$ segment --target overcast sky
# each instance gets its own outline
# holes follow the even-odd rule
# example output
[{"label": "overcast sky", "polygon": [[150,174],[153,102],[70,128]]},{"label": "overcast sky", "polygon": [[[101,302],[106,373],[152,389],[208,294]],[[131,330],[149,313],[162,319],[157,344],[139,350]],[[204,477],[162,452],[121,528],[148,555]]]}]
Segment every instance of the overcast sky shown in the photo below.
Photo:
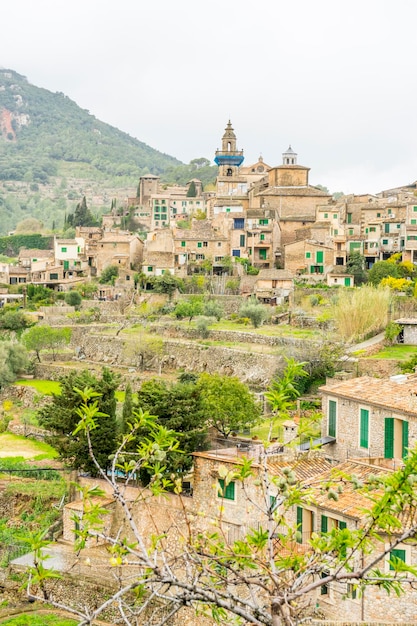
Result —
[{"label": "overcast sky", "polygon": [[212,160],[229,117],[232,122],[247,165],[256,161],[260,153],[268,165],[279,165],[289,143],[298,154],[298,163],[310,167],[310,183],[326,185],[332,192],[371,193],[417,180],[417,115],[416,42],[417,0],[160,0],[19,0],[3,9],[0,45],[0,65],[24,75],[33,85],[64,93],[93,115],[157,149],[186,162],[201,155]]}]

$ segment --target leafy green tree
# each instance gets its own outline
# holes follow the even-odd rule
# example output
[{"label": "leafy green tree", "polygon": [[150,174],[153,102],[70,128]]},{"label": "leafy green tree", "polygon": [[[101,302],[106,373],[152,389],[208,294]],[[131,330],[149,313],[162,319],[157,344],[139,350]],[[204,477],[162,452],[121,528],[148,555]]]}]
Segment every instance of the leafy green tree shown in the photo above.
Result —
[{"label": "leafy green tree", "polygon": [[346,266],[347,272],[353,275],[354,279],[355,285],[359,286],[367,281],[367,273],[365,269],[365,259],[363,255],[358,251],[350,252],[346,262]]},{"label": "leafy green tree", "polygon": [[65,302],[70,306],[74,306],[77,310],[81,304],[82,300],[82,297],[79,291],[74,290],[70,290],[70,291],[65,293]]},{"label": "leafy green tree", "polygon": [[146,369],[156,369],[161,374],[161,361],[164,351],[164,345],[162,337],[145,333],[146,332],[139,331],[129,342],[124,345],[124,355],[129,359],[132,365],[138,366],[142,371]]},{"label": "leafy green tree", "polygon": [[152,285],[154,290],[158,293],[164,294],[168,295],[169,300],[171,300],[173,295],[177,290],[182,291],[182,287],[183,285],[182,280],[174,276],[167,270],[165,273],[152,279]]},{"label": "leafy green tree", "polygon": [[368,272],[368,280],[372,285],[376,286],[380,283],[383,278],[390,277],[398,278],[401,277],[401,273],[400,269],[397,264],[388,260],[384,261],[377,261]]},{"label": "leafy green tree", "polygon": [[73,214],[68,215],[66,227],[70,226],[74,227],[79,226],[94,226],[98,224],[96,220],[88,208],[85,196],[84,196],[81,202],[77,204],[75,211]]},{"label": "leafy green tree", "polygon": [[195,183],[192,179],[188,188],[186,196],[189,197],[195,197],[197,196],[197,192]]},{"label": "leafy green tree", "polygon": [[39,362],[41,361],[40,354],[42,350],[48,350],[52,352],[53,360],[55,360],[57,351],[70,343],[72,332],[71,328],[63,327],[58,327],[54,328],[44,325],[35,325],[28,329],[22,334],[21,340],[27,351],[34,351]]},{"label": "leafy green tree", "polygon": [[261,407],[246,385],[236,377],[223,376],[219,374],[202,373],[197,382],[197,388],[201,396],[202,405],[207,423],[227,439],[232,432],[237,432],[254,425],[259,419],[261,415]]},{"label": "leafy green tree", "polygon": [[217,318],[215,319],[219,322],[224,314],[224,310],[222,306],[215,300],[208,300],[204,302],[203,312],[205,316]]},{"label": "leafy green tree", "polygon": [[267,317],[267,311],[264,305],[263,305],[254,298],[250,298],[248,301],[242,304],[239,310],[240,317],[246,317],[250,319],[254,327],[257,328],[264,322]]},{"label": "leafy green tree", "polygon": [[114,285],[115,281],[119,274],[119,269],[117,265],[110,265],[103,269],[103,270],[99,279],[99,283],[102,284],[110,284]]},{"label": "leafy green tree", "polygon": [[41,285],[35,285],[30,282],[27,286],[27,297],[30,302],[34,303],[38,303],[43,301],[49,303],[55,302],[56,296],[56,292],[53,290],[45,287]]},{"label": "leafy green tree", "polygon": [[117,435],[116,420],[116,400],[115,393],[120,383],[120,376],[103,367],[101,378],[97,377],[88,370],[79,371],[73,371],[59,379],[62,391],[58,394],[53,394],[51,403],[39,410],[38,415],[39,422],[46,428],[54,433],[49,439],[50,443],[57,449],[62,460],[74,469],[82,469],[95,475],[98,471],[89,453],[89,446],[88,441],[84,434],[75,430],[79,420],[79,410],[83,403],[79,390],[88,389],[93,393],[87,403],[90,408],[95,404],[98,410],[96,426],[91,433],[91,446],[95,456],[101,467],[109,466],[109,456],[115,452]]},{"label": "leafy green tree", "polygon": [[174,314],[178,319],[187,318],[191,322],[193,318],[197,316],[202,314],[204,310],[204,306],[203,301],[201,296],[192,296],[186,300],[181,300],[176,306],[174,310]]},{"label": "leafy green tree", "polygon": [[25,371],[28,366],[27,354],[20,343],[9,341],[0,341],[0,389],[17,379],[18,375]]},{"label": "leafy green tree", "polygon": [[[162,380],[154,379],[143,383],[138,393],[137,403],[140,408],[157,417],[159,423],[165,428],[175,432],[179,443],[179,450],[167,460],[166,472],[185,473],[192,465],[191,453],[207,448],[207,414],[202,405],[201,388],[193,382],[179,382],[170,384]],[[142,432],[141,436],[148,434]],[[148,474],[147,479],[151,479]]]},{"label": "leafy green tree", "polygon": [[17,332],[29,327],[32,323],[28,318],[22,311],[18,310],[7,309],[3,309],[0,314],[0,328]]},{"label": "leafy green tree", "polygon": [[121,429],[123,433],[128,432],[128,422],[132,419],[134,407],[132,388],[130,383],[127,383],[125,391],[125,397],[123,405],[122,416],[122,422]]},{"label": "leafy green tree", "polygon": [[[265,397],[270,405],[273,413],[282,417],[288,415],[288,411],[295,407],[294,402],[301,394],[297,384],[299,380],[308,376],[305,367],[307,363],[298,363],[292,358],[286,358],[286,366],[282,374],[274,377],[269,388],[265,393]],[[271,419],[268,440],[271,441],[273,421]]]}]

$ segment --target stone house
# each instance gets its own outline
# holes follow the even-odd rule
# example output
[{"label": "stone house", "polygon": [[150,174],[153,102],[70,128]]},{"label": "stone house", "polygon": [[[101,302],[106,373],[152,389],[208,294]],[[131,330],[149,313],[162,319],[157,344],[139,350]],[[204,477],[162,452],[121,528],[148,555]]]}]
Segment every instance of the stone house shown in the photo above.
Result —
[{"label": "stone house", "polygon": [[144,247],[142,265],[142,272],[147,275],[152,276],[159,276],[169,270],[173,275],[175,271],[174,239],[172,229],[155,229],[147,234],[147,237],[144,243]]},{"label": "stone house", "polygon": [[417,345],[417,318],[402,318],[394,321],[401,326],[401,330],[399,335],[397,339],[399,343],[402,343],[406,345]]},{"label": "stone house", "polygon": [[[63,515],[63,540],[73,544],[78,539],[77,532],[83,528],[83,516],[87,506],[99,506],[104,510],[100,517],[103,523],[102,531],[105,535],[110,533],[115,509],[115,500],[112,498],[104,498],[93,498],[88,502],[78,499],[70,502],[64,506]],[[90,548],[105,544],[103,539],[90,537],[86,543],[86,547]]]},{"label": "stone house", "polygon": [[334,250],[333,246],[321,244],[314,240],[301,240],[284,246],[284,268],[294,274],[306,274],[311,279],[322,280],[329,271],[333,270],[334,262]]},{"label": "stone house", "polygon": [[143,256],[143,242],[138,236],[123,232],[103,232],[101,240],[97,241],[95,263],[98,277],[104,269],[109,266],[114,265],[124,269],[131,269],[140,268]]},{"label": "stone house", "polygon": [[193,218],[190,229],[185,229],[175,228],[173,233],[175,260],[175,266],[177,270],[181,269],[186,273],[191,270],[193,266],[198,266],[201,261],[210,260],[215,265],[221,265],[222,259],[226,256],[230,256],[230,244],[228,236],[224,233],[221,227],[221,221],[199,220]]},{"label": "stone house", "polygon": [[[263,483],[256,479],[264,472],[263,454],[264,456],[264,446],[254,442],[237,447],[194,453],[193,490],[193,506],[196,511],[203,511],[208,518],[215,519],[219,518],[219,507],[221,507],[221,516],[225,531],[230,542],[240,538],[252,528],[265,527],[268,523],[267,512],[277,494],[272,482]],[[298,480],[313,478],[331,467],[331,463],[323,457],[301,458],[297,459],[271,454],[266,460],[267,471],[270,477],[282,476],[284,468],[292,468]],[[254,477],[244,482],[228,480],[227,476],[232,474],[235,468],[241,464],[243,456],[253,460]]]},{"label": "stone house", "polygon": [[20,266],[31,271],[38,271],[45,268],[49,265],[54,263],[54,251],[47,249],[48,250],[40,249],[31,249],[21,248],[19,252],[18,263]]},{"label": "stone house", "polygon": [[[341,532],[345,528],[355,530],[364,523],[364,511],[372,506],[370,499],[356,490],[353,483],[339,477],[355,477],[355,481],[365,482],[371,477],[385,476],[390,470],[365,461],[351,459],[323,472],[317,477],[305,480],[304,485],[310,489],[311,503],[302,507],[296,507],[295,514],[299,531],[299,542],[308,550],[308,542],[314,533],[330,532],[334,529]],[[406,585],[404,594],[399,596],[393,594],[389,595],[376,586],[367,586],[361,595],[353,583],[335,582],[319,587],[316,598],[316,605],[324,614],[328,620],[336,620],[342,622],[378,623],[383,622],[414,622],[417,618],[417,592],[412,585]],[[364,563],[387,550],[387,553],[377,567],[388,574],[392,573],[391,557],[395,556],[410,565],[417,565],[417,547],[409,543],[398,543],[392,551],[388,550],[402,529],[398,528],[392,537],[382,535],[382,541],[375,544],[375,550],[368,555],[359,553],[356,558]],[[341,485],[337,499],[330,499],[323,485],[332,483]]]},{"label": "stone house", "polygon": [[64,279],[71,279],[84,274],[88,269],[88,265],[84,258],[84,239],[80,237],[75,239],[61,239],[55,238],[54,243],[54,255],[55,265],[59,265],[63,267],[63,275]]},{"label": "stone house", "polygon": [[7,282],[8,285],[21,285],[22,283],[26,283],[30,282],[30,272],[25,267],[21,267],[18,265],[8,265],[7,270],[3,275],[5,279],[4,282]]},{"label": "stone house", "polygon": [[246,297],[254,296],[263,303],[274,305],[281,304],[291,299],[294,291],[294,279],[292,274],[288,270],[268,269],[260,269],[258,276],[245,276],[241,278],[240,288],[241,294]]},{"label": "stone house", "polygon": [[343,267],[336,266],[326,274],[326,279],[328,286],[335,286],[354,287],[354,276],[346,272]]},{"label": "stone house", "polygon": [[322,394],[322,405],[324,416],[322,426],[322,436],[332,438],[332,443],[328,447],[327,453],[340,462],[350,458],[376,458],[387,467],[400,465],[408,450],[417,444],[417,377],[412,375],[381,379],[365,376],[342,381],[330,380],[319,390]]}]

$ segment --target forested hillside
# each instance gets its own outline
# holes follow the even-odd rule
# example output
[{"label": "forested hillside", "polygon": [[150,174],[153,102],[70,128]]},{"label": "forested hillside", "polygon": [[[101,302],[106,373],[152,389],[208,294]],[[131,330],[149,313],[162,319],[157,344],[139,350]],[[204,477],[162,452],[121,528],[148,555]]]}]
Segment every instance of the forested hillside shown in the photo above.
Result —
[{"label": "forested hillside", "polygon": [[115,128],[98,120],[62,93],[54,93],[30,84],[27,79],[12,70],[0,69],[0,235],[6,234],[27,217],[33,217],[41,221],[47,229],[63,227],[65,214],[73,211],[77,203],[86,195],[90,210],[98,214],[109,210],[114,197],[120,205],[127,196],[135,194],[139,177],[147,173],[159,174],[164,182],[184,183],[200,171],[205,183],[214,178],[216,169],[205,162],[204,166],[198,162],[185,165],[175,158],[157,151],[142,142]]}]

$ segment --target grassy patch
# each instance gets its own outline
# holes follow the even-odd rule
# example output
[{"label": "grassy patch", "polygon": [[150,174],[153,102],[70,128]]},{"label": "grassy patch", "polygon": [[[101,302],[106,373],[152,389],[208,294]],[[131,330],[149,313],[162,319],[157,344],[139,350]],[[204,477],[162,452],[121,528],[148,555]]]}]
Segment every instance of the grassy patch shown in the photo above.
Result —
[{"label": "grassy patch", "polygon": [[59,381],[54,381],[38,379],[31,379],[27,380],[18,380],[13,384],[31,387],[35,388],[40,394],[45,395],[60,394],[61,388]]},{"label": "grassy patch", "polygon": [[375,359],[385,359],[402,360],[406,360],[413,356],[417,353],[417,347],[408,345],[396,344],[392,346],[387,346],[377,353],[368,358]]},{"label": "grassy patch", "polygon": [[71,619],[64,618],[55,614],[46,614],[38,615],[31,613],[21,615],[4,620],[0,622],[3,626],[75,626],[78,622]]},{"label": "grassy patch", "polygon": [[57,451],[46,443],[9,433],[0,433],[0,467],[1,465],[1,458],[19,457],[23,459],[41,460],[46,459],[55,459],[58,455]]}]

